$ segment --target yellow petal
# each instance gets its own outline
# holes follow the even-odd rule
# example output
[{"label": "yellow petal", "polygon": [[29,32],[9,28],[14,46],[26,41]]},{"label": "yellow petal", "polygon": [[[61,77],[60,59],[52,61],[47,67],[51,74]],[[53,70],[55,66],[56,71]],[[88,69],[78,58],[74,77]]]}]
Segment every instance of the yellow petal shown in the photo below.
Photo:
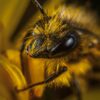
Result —
[{"label": "yellow petal", "polygon": [[22,92],[18,93],[15,88],[16,87],[19,89],[24,88],[27,84],[25,79],[21,71],[18,67],[18,66],[15,65],[9,62],[5,57],[1,56],[0,57],[0,100],[2,99],[3,100],[15,100],[13,99],[18,100],[29,100],[29,91]]}]

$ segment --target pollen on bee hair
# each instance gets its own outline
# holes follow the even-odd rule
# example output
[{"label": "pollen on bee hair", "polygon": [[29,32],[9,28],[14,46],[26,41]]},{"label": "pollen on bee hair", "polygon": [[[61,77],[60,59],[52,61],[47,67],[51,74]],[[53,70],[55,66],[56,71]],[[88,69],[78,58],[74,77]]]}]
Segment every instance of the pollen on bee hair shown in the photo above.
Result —
[{"label": "pollen on bee hair", "polygon": [[[72,27],[81,28],[88,30],[96,34],[97,35],[99,35],[100,31],[99,27],[97,23],[95,14],[92,12],[88,10],[83,7],[75,6],[76,5],[72,5],[64,6],[66,5],[62,5],[57,8],[59,9],[53,9],[53,11],[49,11],[51,10],[49,9],[47,14],[50,18],[47,23],[43,18],[42,16],[41,20],[37,23],[36,24],[33,30],[35,33],[40,34],[42,33],[46,35],[47,36],[49,34],[54,33],[52,34],[58,33],[62,35],[62,33],[63,35],[62,30],[66,29],[65,30],[69,29],[68,30],[72,28]],[[65,84],[65,85],[67,84],[68,86],[69,82],[70,78],[71,80],[70,70],[75,70],[75,73],[84,73],[89,69],[91,65],[89,61],[85,59],[84,59],[77,64],[69,64],[67,63],[69,67],[69,68],[68,72],[67,72],[59,77],[51,83],[57,84],[56,85],[56,86],[60,84],[61,84],[61,86]],[[53,72],[58,69],[59,69],[60,64],[62,67],[62,63],[65,63],[65,58],[58,58],[60,59],[47,60],[46,63],[47,70],[46,71],[48,77],[52,72]],[[76,66],[80,69],[77,69],[77,70],[72,67],[70,66]],[[85,62],[86,63],[84,67],[84,65],[83,62]],[[48,13],[51,12],[53,13]],[[83,65],[81,65],[82,63]]]},{"label": "pollen on bee hair", "polygon": [[[64,29],[65,28],[70,28],[70,26],[79,27],[79,28],[81,27],[85,29],[87,29],[94,33],[95,32],[97,34],[99,34],[100,30],[98,24],[97,25],[96,15],[92,12],[88,10],[83,7],[79,7],[74,5],[70,5],[66,6],[64,5],[62,5],[58,7],[59,8],[54,10],[53,8],[54,11],[50,11],[50,9],[49,9],[47,14],[50,18],[48,22],[47,22],[42,18],[40,19],[42,20],[35,24],[36,27],[34,28],[34,32],[39,33],[37,34],[41,33],[48,34],[54,32],[55,32],[55,33]],[[48,12],[53,12],[51,13]],[[65,23],[67,24],[64,24]]]},{"label": "pollen on bee hair", "polygon": [[[32,32],[33,30],[32,36],[33,34],[32,38],[27,41],[26,47],[28,47],[28,52],[26,52],[32,57],[34,53],[37,56],[42,55],[41,58],[43,58],[50,57],[50,53],[52,53],[48,50],[47,52],[47,44],[50,44],[52,48],[53,46],[54,48],[54,44],[57,44],[60,40],[64,39],[62,37],[66,36],[65,33],[67,34],[68,32],[68,30],[72,30],[73,28],[80,29],[84,29],[90,31],[90,34],[88,35],[83,32],[82,32],[78,34],[77,30],[76,30],[71,34],[75,35],[75,40],[73,44],[77,42],[76,39],[80,38],[79,39],[77,47],[75,44],[75,48],[74,50],[72,49],[66,53],[66,55],[61,57],[49,59],[45,59],[44,66],[45,73],[45,77],[48,77],[53,74],[51,73],[58,72],[61,67],[64,66],[69,69],[65,72],[65,73],[58,77],[49,84],[53,84],[52,83],[56,84],[55,86],[71,85],[70,84],[70,80],[72,79],[72,75],[71,74],[73,73],[78,77],[79,74],[84,74],[90,69],[92,65],[87,56],[85,56],[81,55],[85,52],[88,53],[90,53],[88,46],[88,42],[92,43],[91,42],[91,40],[95,38],[93,37],[91,37],[93,32],[95,36],[96,35],[99,36],[100,30],[100,29],[97,23],[96,16],[92,11],[86,9],[85,7],[73,5],[61,5],[56,9],[44,9],[49,11],[47,12],[48,20],[46,20],[42,15],[41,17],[32,27]],[[55,39],[52,39],[55,37],[59,37],[57,41],[52,41]],[[76,34],[74,32],[81,36],[77,38]],[[37,35],[37,38],[35,38],[34,34]],[[43,51],[45,51],[44,54],[47,54],[43,56]],[[44,35],[45,35],[45,39],[42,38],[43,36]],[[52,36],[53,38],[49,38],[49,36]],[[34,48],[36,47],[37,44],[38,46],[38,48]],[[69,42],[67,41],[66,41],[64,42]],[[66,38],[68,38],[67,36]],[[43,41],[41,40],[43,39]],[[60,49],[61,51],[61,48]],[[62,51],[63,53],[63,50]]]}]

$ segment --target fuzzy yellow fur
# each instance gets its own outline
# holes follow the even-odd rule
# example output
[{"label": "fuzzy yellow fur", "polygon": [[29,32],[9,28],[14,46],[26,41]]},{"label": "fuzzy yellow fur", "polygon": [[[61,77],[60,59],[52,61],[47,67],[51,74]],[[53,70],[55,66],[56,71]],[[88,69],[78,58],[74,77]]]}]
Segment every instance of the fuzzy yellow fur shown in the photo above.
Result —
[{"label": "fuzzy yellow fur", "polygon": [[[63,25],[62,26],[62,21],[58,19],[67,19],[69,23],[76,26],[77,27],[81,28],[86,29],[94,33],[96,34],[94,35],[100,36],[100,30],[98,25],[97,22],[95,14],[94,14],[83,7],[72,5],[64,6],[66,5],[61,5],[56,9],[54,8],[47,10],[47,15],[50,16],[55,16],[47,23],[41,23],[44,25],[44,29],[40,26],[36,25],[35,29],[34,27],[33,29],[34,33],[39,34],[44,33],[47,37],[49,33],[50,34],[54,34],[63,28],[67,26]],[[68,71],[63,74],[49,84],[49,87],[52,83],[57,84],[54,86],[59,86],[68,85],[68,86],[70,85],[71,75],[73,72],[78,78],[78,76],[83,74],[84,75],[87,71],[91,69],[92,65],[88,58],[84,58],[79,61],[80,62],[74,63],[68,63],[65,59],[63,56],[62,58],[52,59],[43,59],[43,63],[45,63],[44,69],[47,68],[46,74],[47,72],[47,77],[48,77],[56,71],[58,71],[59,67],[64,66],[66,66],[68,69]],[[34,49],[34,43],[32,46],[32,49],[30,50],[30,54],[36,51]],[[89,42],[87,40],[84,42],[84,40],[82,45],[84,49],[84,43],[86,46],[86,43],[85,42]],[[30,43],[32,38],[28,40],[27,46]],[[49,40],[44,44],[50,43],[50,40]],[[72,55],[69,56],[79,56],[74,54]],[[58,34],[60,37],[64,34]],[[40,68],[41,70],[41,66],[40,64]],[[69,29],[69,26],[68,27]]]}]

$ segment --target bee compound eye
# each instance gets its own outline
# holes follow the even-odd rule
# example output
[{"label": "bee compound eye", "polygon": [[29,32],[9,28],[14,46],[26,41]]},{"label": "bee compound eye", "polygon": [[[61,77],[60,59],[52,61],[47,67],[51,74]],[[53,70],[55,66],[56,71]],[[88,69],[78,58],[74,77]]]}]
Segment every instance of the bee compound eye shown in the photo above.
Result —
[{"label": "bee compound eye", "polygon": [[76,34],[72,33],[70,33],[70,34],[66,36],[52,48],[51,53],[53,55],[59,54],[66,53],[71,50],[75,48],[77,44],[77,38]]},{"label": "bee compound eye", "polygon": [[77,37],[75,35],[71,34],[65,39],[65,40],[63,44],[66,49],[71,49],[75,47],[77,43]]}]

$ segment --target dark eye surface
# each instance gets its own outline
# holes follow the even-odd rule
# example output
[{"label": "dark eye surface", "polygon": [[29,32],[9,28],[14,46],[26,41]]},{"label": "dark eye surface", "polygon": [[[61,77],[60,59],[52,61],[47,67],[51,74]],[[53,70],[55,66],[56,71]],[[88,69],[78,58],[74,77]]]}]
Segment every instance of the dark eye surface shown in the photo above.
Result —
[{"label": "dark eye surface", "polygon": [[44,42],[45,40],[45,36],[41,34],[41,35],[38,36],[35,41],[35,48],[39,48]]},{"label": "dark eye surface", "polygon": [[43,44],[44,40],[43,38],[39,38],[34,41],[36,41],[35,46],[35,48],[38,48]]},{"label": "dark eye surface", "polygon": [[77,39],[76,41],[76,39],[75,35],[71,34],[64,40],[66,41],[63,41],[64,45],[64,48],[69,49],[71,49],[75,47]]},{"label": "dark eye surface", "polygon": [[52,55],[54,55],[59,54],[57,55],[64,53],[68,53],[68,51],[70,51],[74,49],[76,47],[77,43],[77,37],[75,33],[73,32],[71,32],[66,36],[57,44],[56,45],[53,49],[52,47],[51,54]]}]

